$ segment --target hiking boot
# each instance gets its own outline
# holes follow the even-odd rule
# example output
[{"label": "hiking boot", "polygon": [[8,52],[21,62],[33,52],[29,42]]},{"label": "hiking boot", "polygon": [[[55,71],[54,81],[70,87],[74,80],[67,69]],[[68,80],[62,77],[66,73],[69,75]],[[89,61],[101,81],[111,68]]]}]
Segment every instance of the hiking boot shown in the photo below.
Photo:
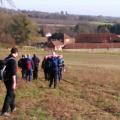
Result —
[{"label": "hiking boot", "polygon": [[5,113],[1,113],[1,116],[10,117],[10,114],[7,112],[3,112]]},{"label": "hiking boot", "polygon": [[12,112],[16,112],[16,106],[15,108],[10,111]]}]

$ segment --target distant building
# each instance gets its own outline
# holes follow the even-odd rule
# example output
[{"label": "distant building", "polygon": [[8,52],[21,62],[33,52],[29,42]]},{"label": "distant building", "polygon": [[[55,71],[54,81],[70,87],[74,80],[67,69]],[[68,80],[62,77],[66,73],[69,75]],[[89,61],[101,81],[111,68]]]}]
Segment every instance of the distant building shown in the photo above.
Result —
[{"label": "distant building", "polygon": [[64,34],[64,45],[71,44],[71,43],[75,43],[75,38],[73,38],[69,36],[66,34]]},{"label": "distant building", "polygon": [[75,42],[75,40],[76,39],[72,38],[66,34],[62,33],[56,33],[52,34],[49,38],[48,36],[48,47],[55,50],[62,50],[62,49],[65,45],[70,44]]},{"label": "distant building", "polygon": [[62,51],[62,49],[64,46],[64,44],[60,41],[51,41],[47,44],[48,46],[51,50]]},{"label": "distant building", "polygon": [[114,42],[114,40],[119,38],[119,36],[115,34],[107,33],[97,33],[93,34],[81,34],[77,35],[75,39],[75,43],[109,43]]},{"label": "distant building", "polygon": [[44,35],[47,37],[47,38],[52,36],[53,35],[49,32]]},{"label": "distant building", "polygon": [[108,48],[106,49],[113,48],[120,48],[120,35],[113,34],[109,33],[97,33],[95,34],[81,34],[77,35],[75,39],[75,43],[66,44],[64,47],[64,49],[91,49],[104,48]]}]

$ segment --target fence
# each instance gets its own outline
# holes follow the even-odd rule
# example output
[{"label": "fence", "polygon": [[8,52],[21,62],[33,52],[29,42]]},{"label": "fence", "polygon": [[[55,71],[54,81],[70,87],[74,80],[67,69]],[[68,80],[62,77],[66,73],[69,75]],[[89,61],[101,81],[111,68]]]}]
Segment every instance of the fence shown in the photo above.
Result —
[{"label": "fence", "polygon": [[64,49],[94,49],[107,48],[107,49],[112,48],[120,48],[120,43],[75,43],[73,44],[69,44],[65,46],[64,45]]}]

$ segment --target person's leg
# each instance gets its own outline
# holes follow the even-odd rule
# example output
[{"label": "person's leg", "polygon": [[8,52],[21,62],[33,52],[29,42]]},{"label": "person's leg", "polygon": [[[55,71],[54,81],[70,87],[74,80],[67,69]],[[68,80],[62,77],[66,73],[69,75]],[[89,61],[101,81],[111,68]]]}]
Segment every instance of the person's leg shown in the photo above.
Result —
[{"label": "person's leg", "polygon": [[35,77],[35,70],[33,70],[33,80],[37,79]]},{"label": "person's leg", "polygon": [[49,81],[49,74],[47,70],[46,75],[46,80]]},{"label": "person's leg", "polygon": [[15,95],[14,91],[10,91],[12,92],[11,97],[11,101],[10,105],[11,111],[14,111],[15,107],[16,109],[15,99]]},{"label": "person's leg", "polygon": [[36,75],[34,75],[34,79],[37,80],[37,72],[36,70],[34,74]]},{"label": "person's leg", "polygon": [[12,98],[11,100],[12,96],[11,98],[12,94],[12,91],[11,93],[12,89],[12,83],[8,82],[10,81],[8,80],[3,83],[5,84],[7,91],[6,96],[4,102],[2,110],[2,114],[5,114],[3,113],[8,112],[9,106],[11,102]]},{"label": "person's leg", "polygon": [[48,81],[50,81],[50,79],[51,75],[50,70],[48,70]]},{"label": "person's leg", "polygon": [[38,66],[36,69],[36,73],[35,76],[36,74],[36,79],[38,79]]},{"label": "person's leg", "polygon": [[60,69],[59,78],[60,76],[59,80],[62,80],[62,68],[60,68]]},{"label": "person's leg", "polygon": [[47,79],[47,73],[45,69],[44,70],[44,75],[46,81]]},{"label": "person's leg", "polygon": [[50,79],[50,82],[49,87],[52,87],[53,81],[53,79]]},{"label": "person's leg", "polygon": [[21,72],[22,74],[22,79],[24,79],[24,72],[23,68]]},{"label": "person's leg", "polygon": [[37,79],[38,77],[38,67],[35,67],[34,72],[34,79]]},{"label": "person's leg", "polygon": [[30,83],[31,80],[31,76],[29,72],[28,79]]},{"label": "person's leg", "polygon": [[29,81],[29,72],[30,71],[26,70],[26,81]]},{"label": "person's leg", "polygon": [[52,87],[54,76],[52,71],[50,74],[50,82],[49,87]]},{"label": "person's leg", "polygon": [[58,78],[60,82],[60,68],[58,71]]},{"label": "person's leg", "polygon": [[30,69],[28,72],[28,80],[29,82],[33,79],[32,78],[31,75],[32,77],[31,71]]},{"label": "person's leg", "polygon": [[2,113],[3,115],[6,111],[7,113],[9,108],[10,98],[9,93],[7,92],[4,102],[2,109]]},{"label": "person's leg", "polygon": [[33,72],[31,68],[30,73],[30,81],[34,80],[33,79]]},{"label": "person's leg", "polygon": [[58,72],[54,72],[54,88],[56,88],[58,84]]},{"label": "person's leg", "polygon": [[27,72],[24,68],[23,70],[23,80],[26,80],[27,78]]}]

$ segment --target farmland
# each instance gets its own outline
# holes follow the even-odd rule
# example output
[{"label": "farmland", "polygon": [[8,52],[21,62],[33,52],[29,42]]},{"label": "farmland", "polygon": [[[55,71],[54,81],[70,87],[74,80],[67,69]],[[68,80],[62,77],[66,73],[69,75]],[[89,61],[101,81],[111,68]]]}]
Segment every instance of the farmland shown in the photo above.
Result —
[{"label": "farmland", "polygon": [[[48,88],[48,82],[44,80],[43,72],[40,68],[39,73],[39,78],[37,81],[33,81],[29,83],[21,80],[20,72],[19,70],[18,77],[18,85],[16,95],[17,111],[10,116],[10,120],[120,120],[120,54],[118,51],[117,53],[103,52],[96,53],[90,52],[63,52],[65,60],[66,70],[63,74],[63,79],[60,83],[58,89]],[[23,50],[19,52],[20,56],[24,53],[32,53],[30,54],[36,53],[42,59],[44,55],[48,54],[48,53],[40,50],[36,50]],[[3,84],[0,80],[0,109],[2,106],[5,94],[5,89]],[[0,52],[1,58],[5,57],[5,54],[8,54],[7,50]],[[0,117],[0,120],[6,120],[6,118]]]}]

